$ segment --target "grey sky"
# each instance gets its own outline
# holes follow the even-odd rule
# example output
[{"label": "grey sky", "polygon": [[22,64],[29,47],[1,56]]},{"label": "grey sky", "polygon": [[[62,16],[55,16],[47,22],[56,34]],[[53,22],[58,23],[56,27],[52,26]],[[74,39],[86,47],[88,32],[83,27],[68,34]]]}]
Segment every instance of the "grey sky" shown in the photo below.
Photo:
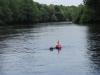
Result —
[{"label": "grey sky", "polygon": [[34,0],[34,1],[44,4],[50,4],[63,5],[69,6],[72,5],[78,5],[84,2],[82,1],[84,0]]}]

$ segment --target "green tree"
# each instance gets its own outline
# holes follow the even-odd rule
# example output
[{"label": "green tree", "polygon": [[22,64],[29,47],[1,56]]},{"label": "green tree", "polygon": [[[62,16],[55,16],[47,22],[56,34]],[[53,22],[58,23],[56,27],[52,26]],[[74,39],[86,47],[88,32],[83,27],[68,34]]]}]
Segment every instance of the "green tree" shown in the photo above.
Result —
[{"label": "green tree", "polygon": [[90,11],[91,9],[91,15],[89,16],[92,16],[90,20],[91,22],[92,23],[99,23],[100,21],[100,9],[99,11],[100,4],[100,0],[84,0],[85,5],[87,6]]}]

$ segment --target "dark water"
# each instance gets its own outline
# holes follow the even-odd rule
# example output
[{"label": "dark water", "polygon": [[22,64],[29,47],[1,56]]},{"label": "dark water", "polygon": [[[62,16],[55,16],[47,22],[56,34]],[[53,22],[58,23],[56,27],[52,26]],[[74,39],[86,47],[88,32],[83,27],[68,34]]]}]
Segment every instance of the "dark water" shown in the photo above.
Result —
[{"label": "dark water", "polygon": [[[62,22],[64,23],[47,23],[37,24],[32,27],[25,27],[19,26],[15,27],[11,26],[4,28],[6,27],[0,27],[0,75],[100,75],[100,30],[98,27],[80,26],[73,24],[66,23]],[[62,50],[61,50],[58,52],[57,50],[51,51],[50,52],[49,47],[55,46],[57,40],[61,40],[60,41],[63,46]]]}]

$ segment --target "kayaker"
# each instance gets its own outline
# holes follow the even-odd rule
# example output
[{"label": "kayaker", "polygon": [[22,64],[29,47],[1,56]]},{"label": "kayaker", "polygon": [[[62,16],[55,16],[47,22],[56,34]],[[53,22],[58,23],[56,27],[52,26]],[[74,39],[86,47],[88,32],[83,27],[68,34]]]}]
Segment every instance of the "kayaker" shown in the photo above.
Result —
[{"label": "kayaker", "polygon": [[62,47],[60,43],[59,44],[59,39],[55,48],[57,49],[61,49]]}]

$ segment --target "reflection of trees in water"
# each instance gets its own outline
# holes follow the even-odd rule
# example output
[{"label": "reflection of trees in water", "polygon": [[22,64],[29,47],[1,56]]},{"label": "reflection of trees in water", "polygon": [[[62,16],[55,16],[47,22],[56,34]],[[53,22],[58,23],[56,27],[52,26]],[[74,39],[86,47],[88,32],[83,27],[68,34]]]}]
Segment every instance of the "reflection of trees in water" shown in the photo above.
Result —
[{"label": "reflection of trees in water", "polygon": [[94,70],[99,72],[100,70],[100,28],[96,26],[91,26],[93,27],[89,27],[88,38],[88,53],[89,59],[91,62],[91,66]]},{"label": "reflection of trees in water", "polygon": [[[15,37],[15,38],[19,36],[22,36],[22,42],[24,40],[25,43],[29,37],[30,39],[32,36],[32,40],[34,36],[34,38],[37,36],[33,35],[33,33],[37,33],[36,34],[42,31],[40,29],[44,28],[46,26],[55,25],[59,24],[55,22],[54,24],[52,23],[43,23],[31,25],[18,25],[14,26],[16,25],[12,26],[0,26],[0,54],[6,53],[6,52],[10,50],[8,50],[9,48],[9,44],[7,44],[7,42]],[[61,22],[61,24],[66,24],[66,22]],[[18,40],[20,40],[19,37]]]},{"label": "reflection of trees in water", "polygon": [[[33,26],[9,26],[7,27],[7,26],[4,27],[4,26],[0,26],[0,75],[6,75],[6,72],[7,70],[5,68],[6,68],[6,64],[10,64],[8,63],[10,61],[6,60],[6,57],[8,57],[4,54],[7,53],[7,51],[9,51],[9,48],[8,47],[9,47],[6,40],[9,40],[9,38],[11,38],[11,37],[21,36],[16,34],[25,34],[25,33],[29,33],[31,31],[31,29],[33,30]],[[5,48],[8,48],[7,50]],[[23,35],[21,35],[22,37]],[[5,62],[6,61],[6,62]],[[8,62],[7,61],[8,61]]]},{"label": "reflection of trees in water", "polygon": [[[6,52],[5,49],[6,48],[9,46],[6,44],[8,42],[5,40],[9,40],[9,38],[19,36],[23,36],[23,34],[28,33],[32,30],[31,29],[34,30],[32,29],[33,27],[34,26],[29,26],[25,25],[27,26],[19,25],[21,26],[18,25],[14,26],[0,26],[0,54],[2,54]],[[9,50],[8,49],[8,51],[9,51]]]}]

